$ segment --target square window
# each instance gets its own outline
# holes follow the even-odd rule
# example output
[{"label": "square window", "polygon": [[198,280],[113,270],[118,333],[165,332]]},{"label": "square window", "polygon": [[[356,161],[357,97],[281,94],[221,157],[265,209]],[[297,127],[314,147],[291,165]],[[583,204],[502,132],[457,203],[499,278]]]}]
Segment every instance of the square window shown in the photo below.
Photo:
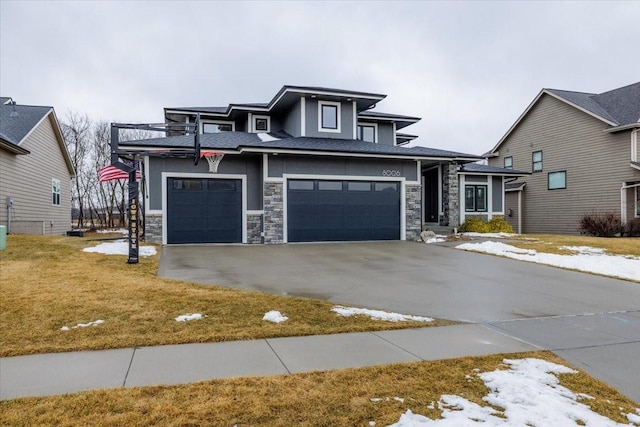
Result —
[{"label": "square window", "polygon": [[253,132],[270,132],[270,117],[266,116],[254,116],[253,119]]},{"label": "square window", "polygon": [[61,203],[60,199],[61,193],[61,187],[60,180],[56,179],[52,179],[52,205],[59,206]]},{"label": "square window", "polygon": [[465,212],[487,212],[487,185],[465,185]]},{"label": "square window", "polygon": [[341,105],[339,102],[325,101],[318,101],[318,132],[332,132],[339,133],[341,130]]},{"label": "square window", "polygon": [[513,157],[511,156],[504,158],[504,168],[507,169],[513,169]]},{"label": "square window", "polygon": [[266,131],[267,129],[267,120],[265,119],[256,119],[255,129],[259,131]]},{"label": "square window", "polygon": [[532,171],[535,172],[541,172],[543,169],[543,160],[542,151],[536,151],[532,153]]},{"label": "square window", "polygon": [[566,171],[560,171],[558,172],[550,172],[548,175],[548,190],[561,189],[566,189]]},{"label": "square window", "polygon": [[358,125],[358,128],[357,139],[360,140],[368,142],[376,142],[375,133],[376,135],[375,129],[376,131],[375,126],[371,125]]},{"label": "square window", "polygon": [[371,183],[369,182],[359,182],[355,181],[353,182],[348,182],[348,191],[365,191],[370,192],[371,190]]}]

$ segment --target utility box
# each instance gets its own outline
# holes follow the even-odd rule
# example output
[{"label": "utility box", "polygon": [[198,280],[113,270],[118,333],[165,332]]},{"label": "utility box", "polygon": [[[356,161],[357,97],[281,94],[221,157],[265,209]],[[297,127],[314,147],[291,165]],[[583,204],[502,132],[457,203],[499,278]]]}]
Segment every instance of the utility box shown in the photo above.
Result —
[{"label": "utility box", "polygon": [[7,231],[7,227],[3,225],[0,225],[0,250],[4,250],[6,249]]}]

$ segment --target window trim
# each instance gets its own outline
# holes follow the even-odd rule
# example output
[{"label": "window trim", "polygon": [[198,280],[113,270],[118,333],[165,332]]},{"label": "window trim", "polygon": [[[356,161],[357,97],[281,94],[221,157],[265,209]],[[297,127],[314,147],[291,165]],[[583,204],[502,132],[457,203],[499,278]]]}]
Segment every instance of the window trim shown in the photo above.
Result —
[{"label": "window trim", "polygon": [[231,125],[231,131],[235,131],[235,122],[233,121],[213,120],[208,120],[204,119],[206,120],[202,120],[200,126],[200,130],[201,134],[202,134],[206,133],[204,132],[205,124],[210,124],[227,125]]},{"label": "window trim", "polygon": [[[488,184],[475,185],[475,184],[470,185],[465,183],[465,191],[464,195],[465,205],[465,212],[473,213],[475,212],[480,213],[484,213],[488,212]],[[478,192],[479,187],[484,189],[484,209],[480,210],[477,208]],[[474,195],[473,200],[473,204],[472,208],[467,208],[467,189],[473,188],[473,193]]]},{"label": "window trim", "polygon": [[[359,122],[357,123],[356,132],[356,139],[361,141],[368,142],[378,143],[379,139],[378,138],[378,124],[376,123],[364,122]],[[360,139],[360,128],[362,127],[369,127],[373,128],[374,134],[374,140],[372,141],[365,141],[364,139]]]},{"label": "window trim", "polygon": [[[542,150],[532,151],[532,173],[536,173],[544,171],[543,170],[543,152]],[[536,153],[540,153],[540,159],[539,161],[535,161],[534,156]],[[540,163],[540,169],[538,170],[537,171],[535,167],[536,163]]]},{"label": "window trim", "polygon": [[[547,182],[548,180],[548,187],[547,185],[548,190],[557,190],[566,189],[567,187],[567,175],[566,170],[561,170],[563,171],[559,171],[549,172]],[[564,174],[564,186],[562,187],[551,187],[551,176],[557,174]]]},{"label": "window trim", "polygon": [[[341,133],[341,103],[333,101],[318,101],[318,132]],[[323,106],[331,106],[336,108],[336,128],[325,128],[322,121],[323,115]]]},{"label": "window trim", "polygon": [[[507,169],[513,170],[513,156],[505,156],[503,160],[503,166],[506,170]],[[507,159],[511,160],[509,165],[507,165]]]},{"label": "window trim", "polygon": [[52,178],[52,188],[51,186],[52,194],[52,199],[51,197],[52,206],[61,206],[61,183],[60,179]]},{"label": "window trim", "polygon": [[[270,116],[260,115],[254,115],[252,118],[252,131],[255,133],[267,133],[271,132],[271,127]],[[267,123],[267,129],[265,130],[257,130],[256,124],[257,120],[262,120],[260,119],[265,119]]]}]

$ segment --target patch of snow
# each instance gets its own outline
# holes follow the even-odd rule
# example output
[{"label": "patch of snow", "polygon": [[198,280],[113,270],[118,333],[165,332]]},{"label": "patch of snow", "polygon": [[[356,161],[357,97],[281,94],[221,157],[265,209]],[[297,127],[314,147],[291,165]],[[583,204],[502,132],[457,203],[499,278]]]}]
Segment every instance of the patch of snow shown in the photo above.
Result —
[{"label": "patch of snow", "polygon": [[377,310],[364,309],[351,307],[335,306],[330,310],[342,316],[347,317],[355,315],[365,315],[375,320],[381,320],[393,322],[413,321],[426,322],[430,322],[434,320],[433,318],[418,316],[398,314],[399,313],[388,312]]},{"label": "patch of snow", "polygon": [[80,323],[70,328],[68,326],[64,326],[59,329],[62,331],[68,331],[71,329],[84,328],[92,326],[97,326],[105,322],[103,321],[105,320],[98,319],[98,320],[86,323]]},{"label": "patch of snow", "polygon": [[206,316],[199,313],[194,313],[192,314],[188,314],[180,315],[174,319],[178,322],[184,322],[193,320],[197,320],[201,319]]},{"label": "patch of snow", "polygon": [[375,403],[380,402],[384,399],[380,398],[371,398],[370,401]]},{"label": "patch of snow", "polygon": [[525,250],[498,242],[487,241],[479,243],[467,243],[456,246],[457,249],[500,255],[514,259],[573,269],[581,271],[640,281],[640,258],[615,255],[609,255],[592,251],[585,253],[579,253],[572,255],[562,255],[546,253],[539,253],[534,250]]},{"label": "patch of snow", "polygon": [[275,141],[279,140],[279,138],[274,137],[267,133],[261,132],[263,133],[257,133],[258,136],[262,142],[266,142]]},{"label": "patch of snow", "polygon": [[[108,255],[128,255],[129,253],[128,242],[125,240],[117,240],[113,242],[102,243],[94,247],[84,248],[83,251],[86,252],[91,252],[100,253]],[[156,255],[157,252],[154,246],[139,246],[139,256],[146,257]]]},{"label": "patch of snow", "polygon": [[119,228],[121,229],[102,229],[96,230],[97,233],[104,234],[117,234],[128,235],[128,230],[123,228]]},{"label": "patch of snow", "polygon": [[435,235],[437,236],[429,238],[425,240],[424,239],[424,243],[429,244],[435,243],[446,242],[446,236],[439,235]]},{"label": "patch of snow", "polygon": [[273,310],[268,312],[263,316],[263,320],[268,321],[275,323],[280,323],[285,321],[288,320],[288,317],[284,316],[278,311]]},{"label": "patch of snow", "polygon": [[518,236],[518,234],[512,233],[498,232],[500,233],[486,233],[468,232],[464,232],[460,234],[463,234],[464,236],[471,237],[494,238],[511,238],[517,236]]},{"label": "patch of snow", "polygon": [[489,404],[499,408],[505,408],[502,412],[488,406],[482,406],[456,395],[442,395],[437,406],[442,410],[441,419],[433,419],[414,413],[410,410],[400,416],[399,421],[389,427],[439,427],[480,425],[484,427],[530,426],[534,427],[553,426],[571,426],[580,425],[609,427],[624,426],[592,411],[590,407],[578,401],[578,396],[560,384],[556,375],[576,373],[577,372],[564,366],[538,359],[529,358],[516,360],[503,360],[511,368],[507,370],[497,370],[477,375],[484,381],[490,393],[482,399]]},{"label": "patch of snow", "polygon": [[638,415],[632,413],[626,414],[627,419],[631,422],[630,423],[640,426],[640,409],[637,409],[636,412]]},{"label": "patch of snow", "polygon": [[401,398],[397,396],[393,398],[396,401],[401,402],[399,403],[404,403],[405,399],[403,398]]},{"label": "patch of snow", "polygon": [[586,246],[560,246],[560,249],[567,250],[573,252],[575,252],[581,254],[587,254],[600,255],[605,253],[605,250],[601,248],[597,248]]}]

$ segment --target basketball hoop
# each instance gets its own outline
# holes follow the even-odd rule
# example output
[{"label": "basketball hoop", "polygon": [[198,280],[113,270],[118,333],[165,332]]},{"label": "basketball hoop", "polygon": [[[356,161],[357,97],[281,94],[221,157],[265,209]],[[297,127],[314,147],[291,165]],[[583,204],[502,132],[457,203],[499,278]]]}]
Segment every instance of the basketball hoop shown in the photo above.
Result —
[{"label": "basketball hoop", "polygon": [[217,173],[217,170],[220,163],[224,156],[224,152],[206,151],[201,151],[201,157],[204,157],[207,161],[209,165],[209,172],[213,173]]}]

